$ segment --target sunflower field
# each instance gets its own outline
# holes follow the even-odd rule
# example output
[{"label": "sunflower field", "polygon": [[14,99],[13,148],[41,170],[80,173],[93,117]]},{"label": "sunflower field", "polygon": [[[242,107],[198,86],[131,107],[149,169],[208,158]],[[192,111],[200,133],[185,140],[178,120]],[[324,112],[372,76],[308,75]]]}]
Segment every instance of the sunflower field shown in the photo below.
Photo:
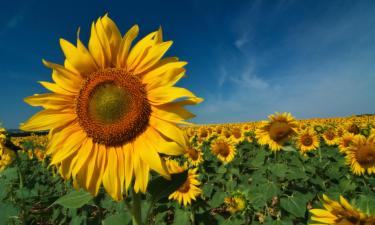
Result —
[{"label": "sunflower field", "polygon": [[[189,138],[189,147],[182,157],[168,157],[165,161],[170,173],[175,175],[171,182],[153,173],[146,194],[140,196],[142,215],[146,224],[324,224],[374,224],[375,206],[374,148],[375,142],[373,138],[375,116],[366,116],[343,118],[315,119],[296,121],[288,113],[272,115],[269,121],[234,124],[225,124],[182,127]],[[133,196],[132,192],[122,201],[113,201],[103,188],[96,197],[81,189],[74,188],[74,184],[61,178],[58,167],[50,166],[51,159],[44,153],[49,138],[44,134],[33,134],[21,137],[16,134],[8,134],[2,129],[2,152],[0,164],[0,188],[1,224],[132,224],[132,214],[129,202]],[[284,132],[280,137],[285,138],[286,132],[291,132],[287,140],[269,138],[267,143],[261,141],[275,134],[271,132]],[[10,149],[17,149],[16,153]]]},{"label": "sunflower field", "polygon": [[184,107],[200,104],[203,100],[187,89],[174,86],[185,74],[185,62],[176,57],[163,57],[174,42],[164,40],[162,28],[152,32],[133,44],[139,33],[139,25],[134,25],[123,35],[115,23],[106,14],[92,24],[88,48],[80,40],[78,28],[76,44],[60,38],[60,43],[65,59],[62,65],[43,60],[43,64],[52,70],[52,82],[39,82],[48,92],[27,97],[23,100],[31,106],[42,109],[19,126],[21,131],[9,132],[0,128],[0,224],[22,225],[73,224],[134,225],[165,224],[188,225],[207,224],[302,225],[306,224],[375,225],[375,115],[366,115],[338,118],[298,120],[289,112],[271,114],[266,121],[230,124],[195,125],[187,121],[196,116]]}]

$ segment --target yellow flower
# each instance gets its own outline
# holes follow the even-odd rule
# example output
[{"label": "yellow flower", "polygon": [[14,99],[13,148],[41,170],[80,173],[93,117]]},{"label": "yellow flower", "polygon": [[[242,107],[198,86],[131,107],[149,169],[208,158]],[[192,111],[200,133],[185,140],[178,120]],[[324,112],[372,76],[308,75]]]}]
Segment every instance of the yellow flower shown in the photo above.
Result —
[{"label": "yellow flower", "polygon": [[33,95],[24,100],[32,106],[42,106],[44,110],[36,114],[20,127],[25,131],[41,130],[49,130],[49,143],[45,152],[51,156],[51,164],[59,166],[61,174],[66,180],[72,177],[75,183],[96,195],[101,183],[114,200],[121,200],[124,192],[128,189],[134,176],[134,191],[146,192],[150,168],[168,179],[169,175],[159,154],[172,155],[182,155],[187,147],[187,138],[177,124],[186,124],[185,120],[195,116],[183,107],[203,101],[186,89],[173,86],[184,75],[186,62],[178,61],[176,57],[162,58],[172,44],[172,41],[163,41],[161,29],[147,35],[131,48],[132,43],[138,34],[139,29],[136,24],[122,37],[115,23],[106,15],[92,24],[90,37],[87,49],[78,37],[76,46],[61,38],[60,44],[66,59],[63,66],[45,61],[45,65],[53,70],[52,75],[53,83],[41,82],[42,85],[53,93]]},{"label": "yellow flower", "polygon": [[[196,200],[196,197],[200,195],[203,191],[198,187],[201,183],[199,182],[197,172],[197,168],[193,168],[195,169],[189,169],[188,172],[188,176],[185,182],[180,186],[178,190],[169,195],[168,199],[172,199],[177,201],[185,206],[189,204],[191,204],[192,200]],[[176,161],[172,160],[168,160],[166,164],[166,165],[170,174],[175,174],[184,172],[187,168],[186,163],[184,166],[180,166]]]},{"label": "yellow flower", "polygon": [[281,114],[277,113],[269,116],[269,121],[265,121],[255,132],[259,144],[264,145],[268,145],[271,151],[279,151],[284,144],[294,135],[295,135],[297,130],[298,124],[295,120],[290,113],[283,113]]},{"label": "yellow flower", "polygon": [[229,139],[227,139],[220,137],[211,142],[211,150],[214,155],[221,161],[225,163],[227,163],[233,160],[236,154],[236,149],[234,143]]},{"label": "yellow flower", "polygon": [[231,137],[232,139],[236,144],[244,141],[246,138],[241,128],[236,126],[231,129],[232,136]]},{"label": "yellow flower", "polygon": [[340,203],[330,199],[325,195],[323,195],[323,205],[325,209],[311,209],[309,213],[312,213],[311,220],[318,222],[321,225],[329,224],[344,225],[357,225],[361,224],[366,225],[373,225],[369,222],[374,221],[374,218],[367,215],[355,209],[350,205],[346,199],[340,196]]},{"label": "yellow flower", "polygon": [[240,212],[244,210],[246,206],[246,200],[241,196],[236,196],[232,197],[226,197],[224,200],[225,205],[226,203],[226,210],[232,214],[235,214],[236,212]]},{"label": "yellow flower", "polygon": [[347,147],[346,152],[346,163],[351,166],[352,172],[357,175],[362,175],[366,172],[371,175],[371,174],[375,173],[375,136],[371,136],[367,138],[361,135],[357,135],[352,139],[352,144]]},{"label": "yellow flower", "polygon": [[0,172],[2,171],[10,165],[13,161],[15,157],[15,153],[11,150],[8,150],[10,149],[3,147],[5,146],[0,145]]},{"label": "yellow flower", "polygon": [[339,145],[339,150],[341,153],[345,153],[347,148],[350,146],[355,136],[354,134],[348,132],[346,133],[340,138]]},{"label": "yellow flower", "polygon": [[304,129],[306,130],[302,130],[298,133],[297,138],[296,145],[302,154],[305,154],[306,152],[318,149],[320,144],[319,139],[319,138],[316,134],[312,129]]},{"label": "yellow flower", "polygon": [[331,146],[336,145],[338,141],[338,137],[334,129],[335,128],[330,128],[328,129],[324,132],[322,136],[323,136],[324,141],[325,139],[326,144]]},{"label": "yellow flower", "polygon": [[189,147],[188,147],[186,151],[185,156],[187,158],[191,165],[196,166],[203,162],[203,155],[202,151],[197,148],[191,146]]}]

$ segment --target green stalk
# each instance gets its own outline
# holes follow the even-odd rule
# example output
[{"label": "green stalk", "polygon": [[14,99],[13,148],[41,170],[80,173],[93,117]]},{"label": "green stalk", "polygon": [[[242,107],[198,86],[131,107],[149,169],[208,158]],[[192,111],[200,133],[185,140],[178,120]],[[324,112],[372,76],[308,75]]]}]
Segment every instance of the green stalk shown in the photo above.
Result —
[{"label": "green stalk", "polygon": [[132,198],[133,196],[132,215],[132,219],[133,225],[143,225],[142,220],[141,203],[141,197],[140,193],[136,193],[133,188],[132,190],[133,194]]}]

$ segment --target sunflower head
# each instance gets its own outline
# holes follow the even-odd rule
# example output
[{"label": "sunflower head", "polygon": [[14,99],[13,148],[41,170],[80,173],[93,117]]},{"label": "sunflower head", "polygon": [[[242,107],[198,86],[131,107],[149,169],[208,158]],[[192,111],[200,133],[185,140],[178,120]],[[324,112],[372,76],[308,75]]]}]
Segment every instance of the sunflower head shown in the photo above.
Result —
[{"label": "sunflower head", "polygon": [[185,156],[193,166],[196,166],[203,162],[203,153],[197,148],[190,146],[186,151]]},{"label": "sunflower head", "polygon": [[290,113],[283,113],[281,114],[277,113],[269,116],[269,121],[264,122],[256,131],[256,137],[258,140],[259,144],[264,145],[268,145],[272,151],[279,151],[286,142],[290,140],[290,138],[296,134],[298,125],[297,121],[294,119]]},{"label": "sunflower head", "polygon": [[319,148],[320,142],[319,144],[319,139],[315,132],[311,129],[305,129],[298,132],[296,143],[297,147],[301,152],[303,154],[309,151],[315,150],[315,149]]},{"label": "sunflower head", "polygon": [[169,177],[164,161],[159,154],[168,155],[182,155],[187,147],[187,137],[177,124],[189,124],[185,120],[196,116],[183,108],[187,105],[193,105],[203,101],[186,89],[174,86],[185,74],[185,63],[174,57],[162,58],[172,45],[173,41],[164,41],[161,28],[147,35],[134,45],[132,44],[139,32],[139,28],[136,24],[123,36],[114,22],[106,15],[92,24],[88,47],[83,44],[78,36],[76,45],[61,38],[60,44],[65,56],[64,66],[42,60],[44,65],[52,69],[52,78],[54,82],[40,82],[43,86],[52,92],[28,97],[24,100],[32,106],[40,106],[45,108],[21,125],[21,129],[29,131],[50,130],[46,153],[51,156],[51,163],[59,168],[61,174],[65,179],[73,178],[74,183],[96,195],[102,183],[109,194],[116,200],[121,200],[124,193],[133,182],[135,191],[146,191],[149,178],[149,169],[153,170],[165,177]]},{"label": "sunflower head", "polygon": [[375,173],[375,136],[370,136],[372,137],[367,138],[361,135],[356,135],[353,139],[351,144],[346,150],[346,158],[347,164],[351,166],[352,172],[357,175],[362,175],[367,171],[368,175],[369,174]]},{"label": "sunflower head", "polygon": [[237,195],[236,196],[228,197],[224,198],[224,202],[226,206],[226,210],[232,214],[243,211],[246,207],[246,199],[243,197],[245,196]]},{"label": "sunflower head", "polygon": [[[177,201],[185,206],[192,203],[202,192],[203,191],[199,188],[200,182],[198,179],[197,169],[196,168],[194,169],[189,169],[188,172],[188,176],[184,183],[179,187],[176,191],[169,195],[168,199],[172,199]],[[187,170],[187,168],[186,164],[182,166],[178,165],[180,164],[174,160],[167,160],[166,165],[168,169],[168,170],[171,174],[180,173],[186,170]]]},{"label": "sunflower head", "polygon": [[211,150],[214,155],[221,161],[225,163],[228,163],[233,160],[236,154],[236,149],[234,144],[230,139],[226,139],[220,137],[212,141],[211,146]]},{"label": "sunflower head", "polygon": [[311,209],[309,213],[313,214],[310,219],[324,225],[325,224],[351,225],[364,224],[371,218],[358,210],[352,207],[348,201],[340,195],[340,202],[335,201],[330,199],[325,195],[323,195],[323,205],[325,209]]}]

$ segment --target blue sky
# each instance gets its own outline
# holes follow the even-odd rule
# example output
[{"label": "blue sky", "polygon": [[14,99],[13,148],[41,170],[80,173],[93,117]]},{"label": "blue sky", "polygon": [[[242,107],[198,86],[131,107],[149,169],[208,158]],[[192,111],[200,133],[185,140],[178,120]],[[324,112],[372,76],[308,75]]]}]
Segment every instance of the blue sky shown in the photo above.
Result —
[{"label": "blue sky", "polygon": [[134,24],[139,24],[142,36],[162,26],[166,40],[173,40],[174,44],[168,54],[190,62],[187,66],[187,76],[178,85],[186,87],[205,99],[201,105],[189,108],[198,116],[192,121],[198,123],[215,123],[260,120],[277,111],[288,111],[298,118],[345,116],[356,114],[375,112],[375,14],[375,1],[347,1],[343,0],[331,1],[259,1],[149,1],[33,1],[7,1],[3,3],[0,12],[0,120],[6,128],[14,128],[40,109],[26,105],[22,99],[32,94],[45,92],[36,81],[51,80],[51,72],[41,64],[42,58],[62,64],[63,58],[58,42],[61,37],[75,42],[77,28],[81,26],[81,36],[87,44],[91,22],[106,13],[116,22],[123,33]]}]

